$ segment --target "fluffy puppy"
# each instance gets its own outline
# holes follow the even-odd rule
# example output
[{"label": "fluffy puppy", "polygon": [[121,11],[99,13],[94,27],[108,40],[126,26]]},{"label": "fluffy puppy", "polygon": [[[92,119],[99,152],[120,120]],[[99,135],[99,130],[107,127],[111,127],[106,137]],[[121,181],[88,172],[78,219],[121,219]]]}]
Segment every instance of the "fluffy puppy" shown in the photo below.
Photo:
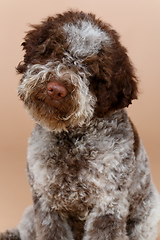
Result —
[{"label": "fluffy puppy", "polygon": [[35,121],[36,125],[29,140],[27,167],[27,174],[32,193],[33,205],[27,209],[18,227],[1,234],[1,240],[111,240],[155,240],[158,233],[158,224],[160,217],[160,199],[151,178],[148,159],[137,132],[127,115],[125,108],[137,97],[137,81],[132,64],[128,57],[126,49],[120,43],[118,34],[109,25],[104,23],[93,15],[80,12],[69,11],[49,18],[38,25],[34,25],[27,34],[22,45],[25,51],[24,60],[17,66],[17,71],[23,75],[18,90],[19,96],[29,114]]}]

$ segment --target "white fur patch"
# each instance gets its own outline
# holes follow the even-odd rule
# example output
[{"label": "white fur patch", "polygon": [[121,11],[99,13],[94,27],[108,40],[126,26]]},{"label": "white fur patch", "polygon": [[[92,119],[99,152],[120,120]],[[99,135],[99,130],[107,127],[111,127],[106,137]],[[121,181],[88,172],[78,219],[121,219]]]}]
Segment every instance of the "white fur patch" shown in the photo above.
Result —
[{"label": "white fur patch", "polygon": [[35,232],[34,215],[34,211],[33,206],[29,206],[25,211],[20,222],[18,226],[18,231],[19,229],[21,239],[24,240],[34,240],[35,238]]},{"label": "white fur patch", "polygon": [[74,24],[65,24],[63,28],[65,32],[67,35],[67,40],[69,43],[69,48],[71,55],[78,57],[83,57],[89,55],[96,54],[100,49],[102,45],[102,44],[107,43],[107,45],[110,41],[110,37],[103,31],[97,26],[95,25],[91,22],[83,20],[84,21],[78,21],[76,25]]}]

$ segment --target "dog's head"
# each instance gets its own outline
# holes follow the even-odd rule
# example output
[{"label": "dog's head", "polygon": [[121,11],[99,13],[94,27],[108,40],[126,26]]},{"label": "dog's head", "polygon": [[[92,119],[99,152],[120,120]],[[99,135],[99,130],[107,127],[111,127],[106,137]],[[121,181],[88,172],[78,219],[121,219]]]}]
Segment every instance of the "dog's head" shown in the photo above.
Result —
[{"label": "dog's head", "polygon": [[108,25],[97,19],[91,14],[85,14],[82,12],[73,12],[71,11],[54,17],[50,17],[39,25],[32,26],[32,30],[28,32],[22,44],[25,51],[24,60],[17,66],[17,71],[23,75],[18,90],[19,95],[29,113],[36,122],[51,130],[62,131],[77,126],[81,126],[95,117],[105,117],[109,112],[126,107],[130,104],[132,100],[137,98],[137,82],[132,65],[127,55],[127,50],[120,44],[118,34]]}]

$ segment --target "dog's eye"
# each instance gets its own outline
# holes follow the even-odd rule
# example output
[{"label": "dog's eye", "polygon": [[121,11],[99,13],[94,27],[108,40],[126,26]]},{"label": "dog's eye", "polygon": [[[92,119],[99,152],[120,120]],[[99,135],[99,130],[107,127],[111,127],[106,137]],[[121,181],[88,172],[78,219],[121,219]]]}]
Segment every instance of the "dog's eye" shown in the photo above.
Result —
[{"label": "dog's eye", "polygon": [[56,58],[56,53],[55,52],[51,52],[53,53],[51,54],[52,58]]}]

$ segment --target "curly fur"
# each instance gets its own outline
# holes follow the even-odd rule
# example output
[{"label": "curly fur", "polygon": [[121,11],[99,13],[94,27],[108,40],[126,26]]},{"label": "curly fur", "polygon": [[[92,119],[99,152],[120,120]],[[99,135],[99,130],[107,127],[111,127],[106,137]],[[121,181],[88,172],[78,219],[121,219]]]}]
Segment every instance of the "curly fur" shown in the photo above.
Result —
[{"label": "curly fur", "polygon": [[[18,227],[0,235],[0,240],[61,240],[148,240],[155,240],[158,234],[158,224],[160,217],[160,198],[151,178],[148,158],[138,134],[125,109],[138,95],[138,81],[135,75],[134,69],[125,49],[120,43],[118,34],[111,26],[102,22],[93,15],[80,12],[69,11],[44,20],[41,24],[32,27],[33,29],[28,32],[22,44],[25,51],[24,60],[17,66],[17,71],[23,75],[17,92],[27,111],[35,121],[36,125],[29,140],[27,163],[27,174],[32,193],[33,205],[26,210]],[[47,87],[49,82],[55,82],[66,88],[67,95],[59,100],[52,99],[47,92]]]}]

